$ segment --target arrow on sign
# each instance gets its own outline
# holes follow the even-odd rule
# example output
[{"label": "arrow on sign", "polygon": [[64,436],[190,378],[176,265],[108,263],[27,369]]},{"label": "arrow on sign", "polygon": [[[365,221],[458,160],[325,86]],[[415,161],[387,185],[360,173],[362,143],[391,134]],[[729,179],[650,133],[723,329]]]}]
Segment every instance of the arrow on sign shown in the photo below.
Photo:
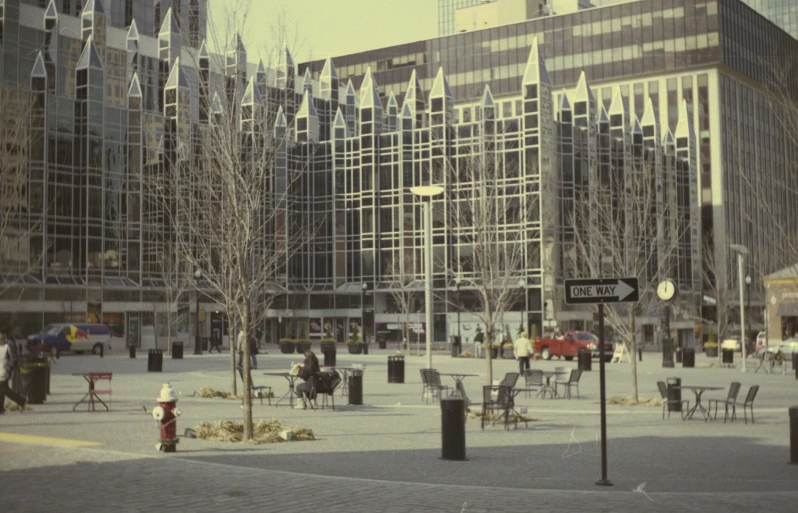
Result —
[{"label": "arrow on sign", "polygon": [[605,279],[565,280],[566,304],[589,304],[604,303],[633,302],[639,299],[637,278],[613,278]]}]

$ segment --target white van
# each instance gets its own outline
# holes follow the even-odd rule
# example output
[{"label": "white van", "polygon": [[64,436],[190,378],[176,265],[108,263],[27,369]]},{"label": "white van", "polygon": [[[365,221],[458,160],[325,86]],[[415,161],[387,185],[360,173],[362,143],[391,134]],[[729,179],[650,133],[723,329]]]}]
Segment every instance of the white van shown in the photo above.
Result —
[{"label": "white van", "polygon": [[90,351],[95,354],[99,354],[110,347],[111,336],[109,327],[104,324],[82,323],[58,323],[45,326],[40,333],[29,336],[28,340],[34,342],[41,342],[47,345],[52,355],[57,355],[63,352],[70,351],[81,353]]}]

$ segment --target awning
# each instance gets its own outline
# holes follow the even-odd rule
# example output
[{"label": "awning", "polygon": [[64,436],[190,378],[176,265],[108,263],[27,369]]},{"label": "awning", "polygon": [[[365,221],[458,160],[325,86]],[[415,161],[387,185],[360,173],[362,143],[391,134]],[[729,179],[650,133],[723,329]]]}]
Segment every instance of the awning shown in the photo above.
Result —
[{"label": "awning", "polygon": [[794,302],[785,302],[778,305],[777,315],[781,317],[798,317],[798,303]]}]

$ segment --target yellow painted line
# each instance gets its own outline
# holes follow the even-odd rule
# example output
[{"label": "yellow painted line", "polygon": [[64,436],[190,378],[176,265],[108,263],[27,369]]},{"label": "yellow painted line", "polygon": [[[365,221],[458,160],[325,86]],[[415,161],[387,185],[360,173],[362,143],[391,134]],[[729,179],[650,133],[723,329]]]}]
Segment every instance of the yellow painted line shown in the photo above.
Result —
[{"label": "yellow painted line", "polygon": [[20,434],[4,433],[0,432],[0,441],[49,445],[54,445],[68,447],[82,447],[99,446],[103,444],[95,442],[57,438]]}]

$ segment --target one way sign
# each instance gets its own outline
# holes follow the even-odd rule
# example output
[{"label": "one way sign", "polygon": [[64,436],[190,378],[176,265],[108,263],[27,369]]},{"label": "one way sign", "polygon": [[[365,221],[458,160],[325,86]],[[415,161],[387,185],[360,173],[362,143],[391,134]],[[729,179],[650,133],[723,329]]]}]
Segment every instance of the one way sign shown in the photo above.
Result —
[{"label": "one way sign", "polygon": [[566,304],[592,304],[609,303],[634,302],[639,301],[638,278],[607,278],[605,279],[583,279],[565,280]]}]

